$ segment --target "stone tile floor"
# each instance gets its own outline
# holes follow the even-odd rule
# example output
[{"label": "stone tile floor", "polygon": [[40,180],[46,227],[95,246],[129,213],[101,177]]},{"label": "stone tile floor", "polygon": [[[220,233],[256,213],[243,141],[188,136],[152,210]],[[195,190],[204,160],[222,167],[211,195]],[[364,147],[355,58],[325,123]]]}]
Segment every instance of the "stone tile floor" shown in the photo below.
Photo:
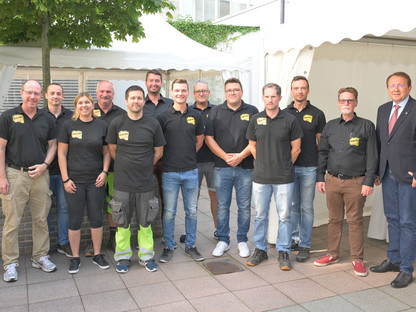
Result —
[{"label": "stone tile floor", "polygon": [[[416,311],[416,282],[404,289],[393,289],[389,284],[395,277],[395,273],[375,274],[370,272],[367,277],[356,277],[349,261],[348,228],[346,224],[341,247],[341,262],[327,267],[317,267],[312,264],[315,259],[325,254],[327,238],[327,226],[314,228],[312,240],[311,259],[305,263],[295,262],[296,251],[290,255],[293,267],[292,271],[281,271],[278,266],[276,250],[271,246],[268,260],[255,267],[249,267],[245,265],[246,260],[239,257],[236,245],[236,208],[233,202],[230,225],[231,229],[231,249],[223,257],[235,260],[244,267],[244,271],[235,273],[215,276],[206,271],[202,264],[195,262],[184,254],[184,244],[179,243],[179,237],[184,229],[184,216],[183,207],[180,201],[176,221],[176,238],[178,246],[170,263],[159,265],[160,270],[151,274],[138,264],[137,255],[133,257],[130,271],[126,274],[117,274],[112,251],[105,250],[106,258],[112,262],[109,270],[102,270],[92,263],[92,258],[81,258],[82,265],[78,274],[73,275],[67,274],[68,258],[56,252],[51,252],[51,259],[59,266],[55,273],[46,273],[31,267],[30,256],[21,256],[19,270],[19,280],[14,283],[0,282],[0,311],[179,311],[183,312],[190,311],[287,311],[291,312],[306,311]],[[214,228],[210,211],[207,192],[202,189],[199,207],[197,243],[198,250],[208,259],[213,259],[212,252],[217,242],[213,237]],[[367,268],[385,259],[387,244],[383,241],[366,238],[365,247],[365,264]],[[162,253],[163,245],[160,238],[155,241],[156,259]],[[255,213],[253,208],[252,213],[252,224],[249,234],[249,248],[253,251],[252,233]],[[369,217],[364,221],[367,230]]]}]

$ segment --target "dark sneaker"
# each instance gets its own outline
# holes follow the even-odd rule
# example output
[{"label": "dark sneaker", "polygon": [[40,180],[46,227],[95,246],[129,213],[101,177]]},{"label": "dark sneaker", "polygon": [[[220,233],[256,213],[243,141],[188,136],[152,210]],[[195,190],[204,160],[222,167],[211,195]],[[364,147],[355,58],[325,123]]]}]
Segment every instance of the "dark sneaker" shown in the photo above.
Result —
[{"label": "dark sneaker", "polygon": [[253,254],[248,260],[246,263],[247,265],[251,266],[255,266],[259,264],[264,260],[268,259],[268,257],[267,252],[257,248],[255,248],[255,250]]},{"label": "dark sneaker", "polygon": [[204,258],[198,251],[196,247],[191,247],[189,248],[185,248],[185,254],[191,257],[193,260],[198,261],[203,261],[204,259]]},{"label": "dark sneaker", "polygon": [[180,237],[180,243],[185,243],[186,238],[186,234],[182,234]]},{"label": "dark sneaker", "polygon": [[299,251],[296,257],[296,261],[299,262],[305,262],[309,259],[310,255],[309,253],[310,249],[311,248],[301,247],[300,247]]},{"label": "dark sneaker", "polygon": [[122,259],[117,262],[116,268],[116,272],[121,273],[127,273],[129,269],[130,264],[130,260],[126,259]]},{"label": "dark sneaker", "polygon": [[68,272],[68,273],[73,274],[75,274],[79,272],[80,262],[80,258],[78,257],[74,257],[72,258],[71,258],[69,267]]},{"label": "dark sneaker", "polygon": [[291,266],[289,258],[289,254],[287,252],[283,251],[279,251],[279,255],[280,269],[286,271],[291,270]]},{"label": "dark sneaker", "polygon": [[89,240],[89,241],[86,248],[85,249],[84,256],[87,257],[93,257],[94,255],[94,251],[93,244],[92,240]]},{"label": "dark sneaker", "polygon": [[217,231],[214,231],[214,237],[216,240],[220,240],[219,239]]},{"label": "dark sneaker", "polygon": [[57,251],[62,254],[66,255],[68,257],[72,257],[72,251],[69,243],[66,244],[62,245],[57,244],[59,245],[58,246]]},{"label": "dark sneaker", "polygon": [[173,253],[174,251],[167,248],[164,248],[163,252],[159,258],[159,262],[164,263],[166,263],[170,261],[173,256]]},{"label": "dark sneaker", "polygon": [[300,249],[300,248],[297,242],[293,240],[292,239],[291,250],[294,251],[299,251]]},{"label": "dark sneaker", "polygon": [[139,260],[139,264],[144,266],[146,270],[150,272],[154,272],[158,270],[158,266],[157,265],[153,259],[145,261],[140,259]]},{"label": "dark sneaker", "polygon": [[116,245],[115,236],[115,232],[113,236],[113,233],[110,233],[110,235],[107,245],[107,249],[114,251],[115,251]]},{"label": "dark sneaker", "polygon": [[108,262],[105,259],[103,254],[98,254],[93,257],[93,261],[92,262],[97,265],[102,269],[108,269],[110,266]]}]

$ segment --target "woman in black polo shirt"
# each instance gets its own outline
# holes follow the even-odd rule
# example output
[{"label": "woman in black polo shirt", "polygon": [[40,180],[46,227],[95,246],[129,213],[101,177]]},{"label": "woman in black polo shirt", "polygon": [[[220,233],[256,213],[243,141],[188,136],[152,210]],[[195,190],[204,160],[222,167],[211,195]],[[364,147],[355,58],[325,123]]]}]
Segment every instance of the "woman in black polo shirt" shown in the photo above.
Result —
[{"label": "woman in black polo shirt", "polygon": [[81,226],[84,213],[84,205],[87,204],[87,209],[94,249],[93,263],[104,269],[109,269],[109,264],[101,253],[101,245],[103,233],[102,220],[102,210],[105,193],[105,182],[110,162],[110,154],[105,141],[107,126],[105,122],[94,117],[94,101],[90,94],[82,92],[74,99],[75,112],[71,120],[64,121],[58,137],[58,159],[65,190],[65,196],[68,204],[69,222],[68,234],[73,256],[70,262],[68,273],[78,273],[80,264],[79,252],[81,233]]}]

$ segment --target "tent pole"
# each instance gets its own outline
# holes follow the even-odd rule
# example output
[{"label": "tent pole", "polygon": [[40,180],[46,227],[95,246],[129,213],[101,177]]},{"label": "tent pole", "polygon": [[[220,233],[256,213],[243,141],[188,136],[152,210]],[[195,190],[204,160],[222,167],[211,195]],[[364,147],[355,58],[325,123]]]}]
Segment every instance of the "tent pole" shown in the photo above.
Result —
[{"label": "tent pole", "polygon": [[285,0],[281,0],[281,5],[280,20],[280,24],[284,24],[285,20],[284,22],[285,12]]}]

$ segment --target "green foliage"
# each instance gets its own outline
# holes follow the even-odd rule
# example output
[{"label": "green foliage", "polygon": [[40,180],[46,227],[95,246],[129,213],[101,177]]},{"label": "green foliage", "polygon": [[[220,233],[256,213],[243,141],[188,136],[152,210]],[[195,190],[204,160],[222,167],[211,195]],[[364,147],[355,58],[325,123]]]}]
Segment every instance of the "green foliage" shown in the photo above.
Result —
[{"label": "green foliage", "polygon": [[213,25],[211,21],[199,22],[193,22],[191,17],[188,16],[183,18],[181,17],[176,21],[169,20],[168,22],[174,27],[181,32],[192,39],[208,47],[216,49],[219,43],[225,43],[227,47],[232,42],[244,35],[253,32],[259,31],[259,27],[238,26],[230,25]]},{"label": "green foliage", "polygon": [[138,18],[143,14],[160,12],[164,7],[171,11],[175,7],[167,0],[30,0],[0,0],[0,42],[5,43],[18,43],[24,41],[38,41],[41,37],[41,26],[42,18],[49,15],[49,40],[50,48],[87,48],[93,45],[97,47],[109,47],[112,41],[112,34],[115,39],[123,40],[130,35],[135,43],[144,36],[143,28]]}]

